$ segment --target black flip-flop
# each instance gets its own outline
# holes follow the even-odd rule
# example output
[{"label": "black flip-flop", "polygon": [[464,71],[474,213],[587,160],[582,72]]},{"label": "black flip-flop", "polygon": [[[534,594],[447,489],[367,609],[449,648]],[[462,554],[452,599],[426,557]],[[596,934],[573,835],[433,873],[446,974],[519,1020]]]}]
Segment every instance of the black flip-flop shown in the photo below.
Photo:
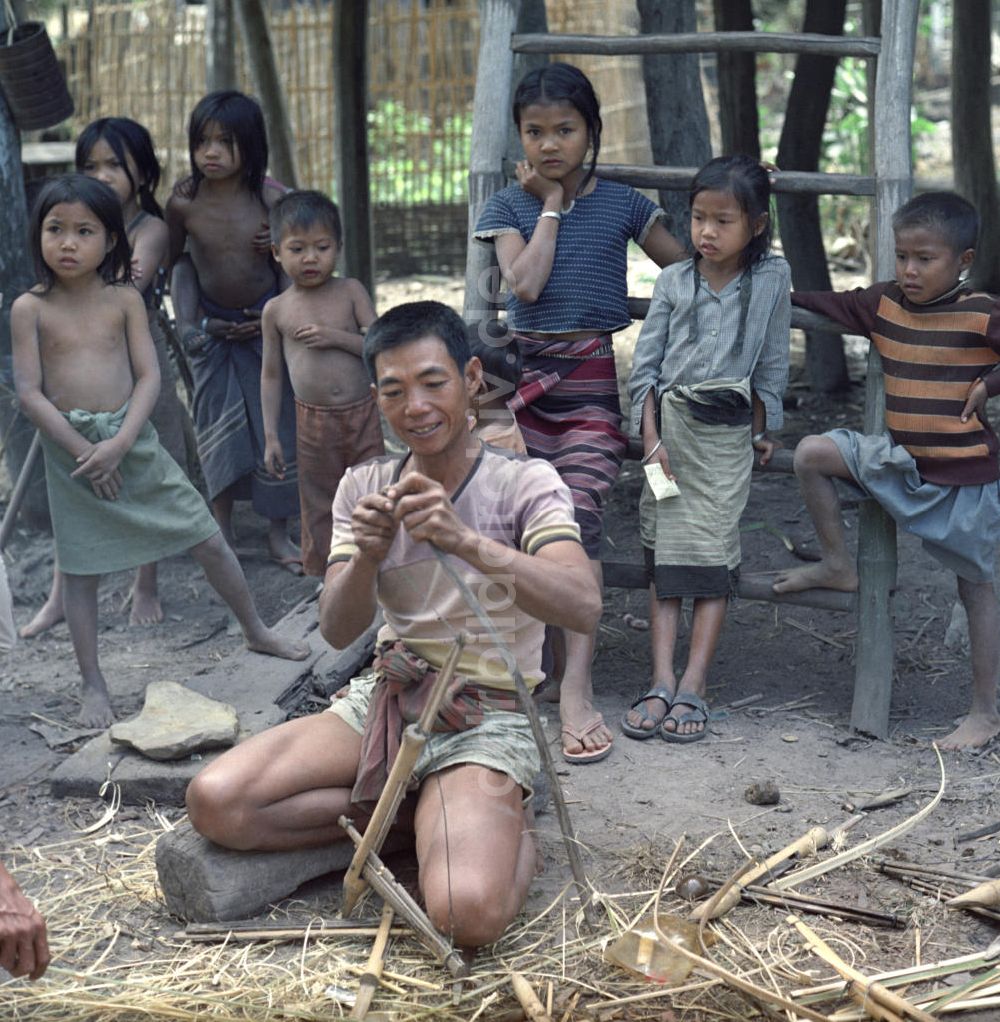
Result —
[{"label": "black flip-flop", "polygon": [[[662,723],[670,712],[673,697],[662,685],[651,689],[644,695],[637,699],[621,717],[620,725],[624,735],[637,740],[645,740],[656,735]],[[653,698],[660,699],[665,705],[666,709],[663,717],[657,722],[655,717],[648,713],[644,705],[645,701]],[[642,708],[643,721],[649,720],[654,721],[654,726],[648,729],[632,725],[627,718],[628,713],[641,706]]]}]

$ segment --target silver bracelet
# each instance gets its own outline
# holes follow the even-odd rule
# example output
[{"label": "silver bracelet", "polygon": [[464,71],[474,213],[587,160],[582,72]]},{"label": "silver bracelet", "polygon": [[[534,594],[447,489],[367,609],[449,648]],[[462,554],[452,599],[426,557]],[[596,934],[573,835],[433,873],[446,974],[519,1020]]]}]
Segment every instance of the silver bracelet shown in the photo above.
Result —
[{"label": "silver bracelet", "polygon": [[550,218],[554,219],[558,222],[561,222],[562,216],[560,212],[552,210],[546,210],[539,215],[538,220],[539,221],[544,218]]},{"label": "silver bracelet", "polygon": [[645,465],[662,446],[662,439],[659,439],[656,444],[640,461],[640,465]]},{"label": "silver bracelet", "polygon": [[752,435],[751,440],[751,444],[756,444],[761,442],[767,439],[767,434],[766,430],[759,433]]},{"label": "silver bracelet", "polygon": [[209,317],[205,315],[200,322],[199,328],[201,333],[208,333],[208,329]]}]

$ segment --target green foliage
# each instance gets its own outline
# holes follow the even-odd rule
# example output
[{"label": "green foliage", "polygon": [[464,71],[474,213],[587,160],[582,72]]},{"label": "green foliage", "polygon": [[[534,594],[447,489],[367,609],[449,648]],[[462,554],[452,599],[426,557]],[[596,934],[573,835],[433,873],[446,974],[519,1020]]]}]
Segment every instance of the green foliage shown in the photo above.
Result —
[{"label": "green foliage", "polygon": [[448,116],[437,124],[430,114],[410,110],[398,101],[384,100],[368,113],[370,175],[373,203],[392,205],[414,205],[464,202],[467,198],[468,159],[472,122],[471,111]]}]

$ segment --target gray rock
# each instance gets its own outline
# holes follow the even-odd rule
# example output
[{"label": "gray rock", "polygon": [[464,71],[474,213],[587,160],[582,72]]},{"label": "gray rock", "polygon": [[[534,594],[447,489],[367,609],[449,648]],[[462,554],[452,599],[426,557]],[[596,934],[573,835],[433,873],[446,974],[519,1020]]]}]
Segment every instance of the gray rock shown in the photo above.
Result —
[{"label": "gray rock", "polygon": [[238,733],[238,719],[235,707],[206,697],[174,682],[162,681],[148,684],[143,710],[136,718],[112,725],[109,732],[112,743],[133,748],[150,758],[161,761],[178,760],[200,750],[229,747],[234,744]]}]

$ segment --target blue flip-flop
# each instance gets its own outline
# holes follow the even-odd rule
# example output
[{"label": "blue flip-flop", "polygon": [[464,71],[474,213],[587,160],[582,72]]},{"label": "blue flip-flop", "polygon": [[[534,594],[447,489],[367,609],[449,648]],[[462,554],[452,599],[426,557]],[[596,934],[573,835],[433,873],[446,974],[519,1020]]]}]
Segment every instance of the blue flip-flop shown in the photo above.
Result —
[{"label": "blue flip-flop", "polygon": [[[651,689],[645,694],[635,701],[621,717],[620,725],[624,735],[637,740],[645,740],[656,735],[663,721],[670,712],[673,697],[662,685]],[[660,699],[665,705],[666,709],[664,714],[658,722],[655,716],[649,714],[645,706],[645,701],[653,698]],[[630,711],[641,707],[643,721],[649,720],[654,722],[654,726],[650,728],[638,727],[630,723],[627,718]]]},{"label": "blue flip-flop", "polygon": [[[664,718],[658,730],[664,741],[677,744],[688,744],[703,740],[707,733],[707,726],[710,716],[709,707],[701,697],[691,692],[678,692],[673,699],[673,705],[689,705],[692,709],[675,717],[672,708]],[[703,723],[704,727],[700,731],[689,733],[681,733],[665,729],[663,725],[669,719],[674,720],[677,727],[689,723]]]}]

